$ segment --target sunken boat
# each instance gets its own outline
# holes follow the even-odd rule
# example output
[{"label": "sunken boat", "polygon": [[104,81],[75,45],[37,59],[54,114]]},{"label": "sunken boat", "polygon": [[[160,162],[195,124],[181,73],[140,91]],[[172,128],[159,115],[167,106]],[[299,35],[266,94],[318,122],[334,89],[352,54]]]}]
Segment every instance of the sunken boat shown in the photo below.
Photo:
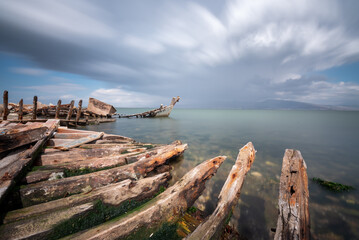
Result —
[{"label": "sunken boat", "polygon": [[180,98],[178,95],[177,97],[173,97],[171,102],[169,106],[165,106],[161,105],[159,108],[148,111],[141,113],[132,114],[128,115],[119,115],[119,118],[130,118],[134,117],[139,118],[158,117],[168,117],[176,103],[179,102]]}]

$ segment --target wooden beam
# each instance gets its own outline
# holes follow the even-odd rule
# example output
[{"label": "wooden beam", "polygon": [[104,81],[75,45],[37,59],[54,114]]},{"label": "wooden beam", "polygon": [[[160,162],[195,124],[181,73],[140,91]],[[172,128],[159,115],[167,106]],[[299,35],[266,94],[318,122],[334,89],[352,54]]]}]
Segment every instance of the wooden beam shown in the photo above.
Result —
[{"label": "wooden beam", "polygon": [[74,141],[60,145],[58,145],[53,148],[58,149],[65,151],[69,150],[69,149],[77,147],[83,144],[88,143],[99,139],[105,134],[102,132],[98,133],[96,133],[82,138],[76,139]]},{"label": "wooden beam", "polygon": [[171,158],[182,154],[187,148],[187,144],[181,144],[179,141],[174,144],[170,151],[160,152],[157,155],[145,157],[134,163],[123,166],[110,169],[82,175],[55,180],[42,182],[28,185],[20,190],[21,198],[24,206],[28,206],[66,196],[68,194],[73,194],[81,192],[89,186],[93,188],[108,185],[108,184],[118,182],[127,179],[138,179],[145,176],[154,169],[166,163]]},{"label": "wooden beam", "polygon": [[162,193],[150,202],[137,211],[116,220],[113,220],[100,225],[88,230],[67,237],[64,239],[76,239],[80,240],[101,239],[122,239],[136,232],[148,233],[145,239],[149,238],[151,233],[153,233],[162,223],[175,223],[183,213],[185,213],[188,207],[192,206],[195,201],[201,194],[205,188],[205,182],[212,177],[223,162],[226,157],[222,156],[205,161],[191,170],[177,182]]},{"label": "wooden beam", "polygon": [[37,116],[37,103],[38,99],[37,96],[34,96],[33,100],[32,119],[35,120]]},{"label": "wooden beam", "polygon": [[57,107],[56,108],[55,119],[59,119],[59,115],[61,107],[61,100],[58,100]]},{"label": "wooden beam", "polygon": [[70,120],[72,116],[73,109],[74,105],[74,100],[72,100],[70,106],[69,107],[68,114],[66,118],[66,120]]},{"label": "wooden beam", "polygon": [[185,239],[192,240],[199,240],[220,239],[222,233],[229,215],[236,205],[238,201],[240,194],[241,189],[243,185],[245,177],[247,173],[250,169],[255,157],[256,150],[254,148],[253,144],[250,142],[240,149],[237,159],[228,176],[226,181],[223,186],[218,198],[217,206],[212,215],[211,215],[203,222],[197,227],[193,233]]},{"label": "wooden beam", "polygon": [[7,120],[7,117],[9,113],[8,104],[8,92],[6,89],[3,94],[3,109],[4,107],[3,114],[3,120]]},{"label": "wooden beam", "polygon": [[23,119],[23,99],[21,99],[19,103],[18,119],[18,120],[22,121]]},{"label": "wooden beam", "polygon": [[300,152],[300,151],[292,149],[286,149],[283,159],[281,177],[280,177],[279,200],[278,199],[279,212],[275,236],[275,240],[292,239],[305,240],[310,239],[310,228],[309,205],[309,198],[307,170],[306,164]]}]

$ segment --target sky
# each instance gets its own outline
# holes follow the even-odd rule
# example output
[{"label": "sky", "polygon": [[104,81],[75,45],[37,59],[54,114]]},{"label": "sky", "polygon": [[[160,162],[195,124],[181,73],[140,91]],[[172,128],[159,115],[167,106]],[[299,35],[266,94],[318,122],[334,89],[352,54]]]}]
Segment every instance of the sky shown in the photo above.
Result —
[{"label": "sky", "polygon": [[56,104],[59,98],[65,103],[82,98],[86,103],[89,97],[94,97],[118,107],[157,107],[161,104],[169,104],[172,97],[177,96],[182,97],[178,107],[191,108],[241,108],[254,103],[272,99],[296,101],[322,105],[337,105],[359,108],[359,1],[353,0],[342,1],[328,0],[223,0],[191,1],[133,0],[109,1],[91,0],[84,1],[61,0],[57,1],[37,0],[0,0],[0,91],[9,90],[9,102],[18,102],[22,97],[25,103],[31,103],[34,95],[38,96],[40,102]]}]

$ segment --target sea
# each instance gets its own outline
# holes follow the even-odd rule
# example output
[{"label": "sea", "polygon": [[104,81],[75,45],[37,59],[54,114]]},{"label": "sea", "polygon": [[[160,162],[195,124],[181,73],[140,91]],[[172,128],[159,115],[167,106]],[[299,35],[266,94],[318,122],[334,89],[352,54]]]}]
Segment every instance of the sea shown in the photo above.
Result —
[{"label": "sea", "polygon": [[[281,167],[285,149],[296,149],[300,151],[306,163],[309,182],[309,199],[311,234],[312,239],[359,239],[359,111],[353,111],[245,110],[227,110],[181,109],[175,108],[169,118],[118,118],[116,122],[85,126],[86,129],[98,131],[130,137],[140,142],[167,144],[179,139],[184,143],[188,143],[189,147],[183,155],[171,163],[173,167],[172,174],[172,184],[192,168],[205,160],[221,155],[228,157],[217,172],[215,176],[207,182],[205,190],[196,202],[195,206],[210,215],[216,207],[218,195],[236,159],[239,149],[248,142],[252,142],[257,151],[255,160],[250,171],[247,175],[241,193],[240,198],[231,218],[230,223],[240,234],[243,239],[273,239],[274,233],[270,230],[276,227],[278,212],[279,180],[281,172]],[[330,191],[315,183],[311,178],[319,178],[352,186],[354,190],[347,192],[339,193]],[[122,114],[129,114],[142,112],[149,109],[124,109],[118,108],[118,112]]]}]

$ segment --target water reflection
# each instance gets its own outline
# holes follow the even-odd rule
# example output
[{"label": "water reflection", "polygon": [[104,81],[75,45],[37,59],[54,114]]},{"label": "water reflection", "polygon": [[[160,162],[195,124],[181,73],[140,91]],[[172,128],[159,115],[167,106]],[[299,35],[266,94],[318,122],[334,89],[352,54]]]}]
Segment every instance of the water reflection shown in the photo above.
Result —
[{"label": "water reflection", "polygon": [[[109,123],[86,127],[90,129],[128,136],[142,142],[161,143],[169,143],[177,139],[189,144],[189,148],[182,157],[174,163],[173,182],[181,177],[190,169],[205,160],[220,155],[224,155],[228,157],[216,174],[207,184],[204,193],[195,204],[210,214],[213,210],[217,202],[217,197],[241,147],[251,140],[257,151],[256,159],[247,177],[243,187],[240,201],[231,221],[243,235],[249,239],[266,239],[273,238],[269,228],[276,227],[277,215],[277,204],[280,174],[283,155],[286,148],[300,149],[308,167],[308,178],[317,177],[339,182],[359,188],[359,180],[357,176],[359,169],[358,159],[359,153],[359,112],[311,111],[252,111],[230,110],[192,110],[174,109],[170,118],[124,119],[119,119],[114,123]],[[319,187],[309,180],[311,227],[313,238],[322,239],[359,239],[359,212],[358,191],[342,194],[335,194]],[[140,112],[137,108],[134,112]]]}]

